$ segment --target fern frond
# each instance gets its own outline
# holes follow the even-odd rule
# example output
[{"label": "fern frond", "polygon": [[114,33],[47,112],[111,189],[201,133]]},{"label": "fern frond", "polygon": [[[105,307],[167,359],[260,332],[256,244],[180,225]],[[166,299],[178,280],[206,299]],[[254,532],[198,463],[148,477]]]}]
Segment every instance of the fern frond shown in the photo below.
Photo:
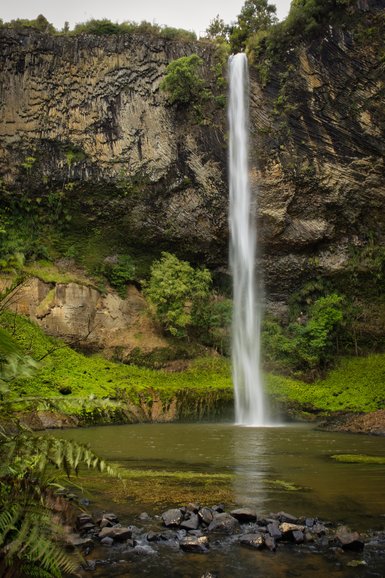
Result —
[{"label": "fern frond", "polygon": [[0,512],[0,547],[6,542],[7,535],[8,535],[17,529],[17,523],[20,518],[20,507],[13,505],[8,509]]}]

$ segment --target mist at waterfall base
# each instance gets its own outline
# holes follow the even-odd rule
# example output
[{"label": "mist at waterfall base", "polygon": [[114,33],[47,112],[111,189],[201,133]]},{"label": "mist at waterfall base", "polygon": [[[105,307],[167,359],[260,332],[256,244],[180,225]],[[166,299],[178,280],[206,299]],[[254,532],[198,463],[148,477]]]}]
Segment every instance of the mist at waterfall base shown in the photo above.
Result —
[{"label": "mist at waterfall base", "polygon": [[237,424],[247,426],[272,426],[263,386],[260,368],[260,353],[261,309],[257,289],[255,265],[257,248],[257,235],[249,179],[249,170],[248,67],[246,54],[240,53],[229,57],[229,80],[230,90],[228,116],[230,141],[229,148],[229,185],[230,263],[233,279],[232,361],[232,367],[235,401],[235,418]]}]

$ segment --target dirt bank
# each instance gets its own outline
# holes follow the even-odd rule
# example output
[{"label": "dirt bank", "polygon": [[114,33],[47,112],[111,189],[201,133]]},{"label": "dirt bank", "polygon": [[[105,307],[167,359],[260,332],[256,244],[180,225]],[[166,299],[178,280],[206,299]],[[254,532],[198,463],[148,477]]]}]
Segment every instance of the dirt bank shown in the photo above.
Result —
[{"label": "dirt bank", "polygon": [[331,417],[319,427],[328,431],[334,431],[360,433],[378,435],[385,435],[385,409],[370,413],[360,414],[343,414]]}]

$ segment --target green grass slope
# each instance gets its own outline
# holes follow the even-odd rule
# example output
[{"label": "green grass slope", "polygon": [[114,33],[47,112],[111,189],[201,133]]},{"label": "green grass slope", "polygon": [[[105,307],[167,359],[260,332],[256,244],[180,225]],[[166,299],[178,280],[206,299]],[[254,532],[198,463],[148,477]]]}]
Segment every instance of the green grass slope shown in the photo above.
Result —
[{"label": "green grass slope", "polygon": [[[86,404],[129,402],[139,405],[144,402],[152,403],[154,393],[167,406],[176,396],[181,404],[190,405],[190,418],[194,416],[194,412],[207,404],[230,403],[232,399],[232,386],[229,362],[225,358],[212,357],[195,360],[187,370],[180,372],[170,372],[123,364],[108,360],[99,355],[86,356],[73,350],[62,342],[46,336],[39,327],[27,319],[4,311],[0,318],[0,325],[12,333],[26,354],[39,361],[37,369],[31,376],[16,380],[10,384],[12,400],[37,398],[53,403],[55,407],[71,413],[83,412]],[[323,379],[310,384],[278,375],[266,374],[265,380],[267,392],[280,403],[294,405],[309,411],[334,412],[339,411],[368,412],[385,407],[385,355],[377,354],[366,357],[341,358],[335,368]]]},{"label": "green grass slope", "polygon": [[364,357],[348,357],[339,359],[335,368],[329,372],[326,378],[312,383],[306,383],[271,375],[267,376],[267,383],[268,391],[279,400],[295,402],[309,409],[322,410],[326,412],[346,411],[359,412],[367,412],[379,410],[385,407],[385,354],[375,354]]}]

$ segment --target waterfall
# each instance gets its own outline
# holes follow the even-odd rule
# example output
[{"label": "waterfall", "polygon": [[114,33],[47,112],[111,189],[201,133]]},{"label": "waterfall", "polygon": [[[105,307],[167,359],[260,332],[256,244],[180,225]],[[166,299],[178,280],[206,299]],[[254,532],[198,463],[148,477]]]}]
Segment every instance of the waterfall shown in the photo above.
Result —
[{"label": "waterfall", "polygon": [[266,404],[260,372],[260,308],[258,301],[255,265],[257,238],[254,213],[251,200],[248,159],[249,155],[248,138],[249,131],[248,120],[248,69],[246,56],[240,53],[230,57],[229,64],[230,97],[229,106],[229,129],[230,133],[229,166],[230,204],[229,212],[230,232],[230,263],[233,279],[232,363],[232,367],[235,398],[235,415],[237,424],[260,426],[267,425],[268,420]]}]

